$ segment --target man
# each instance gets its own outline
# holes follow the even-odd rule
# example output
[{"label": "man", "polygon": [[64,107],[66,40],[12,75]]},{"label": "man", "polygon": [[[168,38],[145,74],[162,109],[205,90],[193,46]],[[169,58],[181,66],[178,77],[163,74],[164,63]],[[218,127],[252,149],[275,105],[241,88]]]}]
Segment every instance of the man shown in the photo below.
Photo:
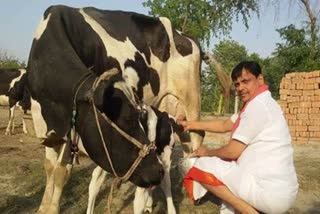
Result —
[{"label": "man", "polygon": [[189,196],[194,200],[201,198],[207,191],[207,190],[219,197],[224,202],[220,213],[232,213],[235,211],[242,213],[257,213],[257,210],[266,213],[282,213],[287,211],[291,207],[295,200],[298,190],[298,186],[296,174],[293,162],[293,152],[291,141],[290,133],[281,109],[275,100],[272,98],[267,85],[265,85],[259,64],[251,61],[245,61],[238,64],[233,70],[231,76],[237,93],[244,104],[238,116],[234,115],[229,119],[222,121],[217,120],[213,121],[178,121],[186,130],[202,130],[212,132],[226,132],[231,131],[231,138],[228,144],[221,148],[217,149],[209,149],[203,145],[190,156],[199,157],[184,178],[184,183],[189,193]]}]

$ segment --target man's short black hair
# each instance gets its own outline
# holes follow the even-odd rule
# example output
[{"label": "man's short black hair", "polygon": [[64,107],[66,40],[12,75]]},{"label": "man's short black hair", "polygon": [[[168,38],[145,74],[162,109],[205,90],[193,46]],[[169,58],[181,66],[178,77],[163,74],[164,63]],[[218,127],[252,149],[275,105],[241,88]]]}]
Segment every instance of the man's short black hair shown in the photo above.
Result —
[{"label": "man's short black hair", "polygon": [[231,75],[232,81],[238,80],[236,79],[242,75],[242,70],[244,69],[252,74],[256,77],[258,77],[261,73],[261,68],[259,64],[257,62],[253,61],[243,61],[236,65],[232,71]]}]

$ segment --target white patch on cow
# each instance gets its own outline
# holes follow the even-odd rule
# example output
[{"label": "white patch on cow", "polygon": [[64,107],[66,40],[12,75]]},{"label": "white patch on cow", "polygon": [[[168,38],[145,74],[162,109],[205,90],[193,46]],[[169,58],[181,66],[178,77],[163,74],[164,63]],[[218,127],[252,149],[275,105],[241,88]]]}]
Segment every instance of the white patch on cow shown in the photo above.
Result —
[{"label": "white patch on cow", "polygon": [[3,106],[8,106],[9,104],[9,97],[5,95],[0,95],[0,105]]},{"label": "white patch on cow", "polygon": [[39,138],[47,138],[47,125],[41,113],[41,107],[40,103],[35,100],[31,98],[31,112],[33,120],[34,127],[36,135]]},{"label": "white patch on cow", "polygon": [[34,37],[36,40],[40,40],[39,39],[42,35],[46,28],[49,20],[51,16],[51,12],[47,17],[45,20],[43,15],[43,17],[42,17],[38,26],[35,33]]},{"label": "white patch on cow", "polygon": [[134,68],[130,67],[129,67],[125,68],[125,69],[123,73],[123,77],[128,86],[134,88],[132,89],[138,90],[139,77],[138,76],[137,72]]},{"label": "white patch on cow", "polygon": [[127,86],[126,82],[122,81],[117,81],[119,82],[114,83],[114,88],[116,88],[122,91],[128,99],[133,106],[137,106],[137,103],[135,101],[134,92],[133,94],[132,88]]},{"label": "white patch on cow", "polygon": [[10,91],[13,87],[16,82],[20,81],[20,80],[22,77],[24,73],[25,75],[26,71],[25,69],[19,69],[20,73],[20,75],[16,78],[11,81],[10,86],[8,91]]},{"label": "white patch on cow", "polygon": [[45,152],[46,160],[47,158],[50,162],[52,166],[55,166],[56,162],[58,158],[58,153],[54,148],[46,147],[45,148]]},{"label": "white patch on cow", "polygon": [[143,105],[143,108],[147,110],[148,114],[148,119],[147,123],[148,129],[148,138],[151,142],[155,141],[156,137],[156,128],[158,119],[155,113],[151,107],[146,105]]},{"label": "white patch on cow", "polygon": [[[171,22],[169,19],[162,17],[159,18],[163,25],[166,31],[169,38],[170,46],[170,55],[169,60],[165,62],[160,61],[158,57],[154,55],[151,50],[151,66],[158,72],[160,79],[160,84],[161,86],[160,91],[156,99],[153,98],[154,94],[150,93],[151,90],[149,85],[144,86],[144,100],[148,101],[152,100],[153,105],[157,106],[164,96],[169,95],[179,98],[179,102],[185,107],[187,102],[189,106],[188,109],[194,109],[190,106],[194,104],[199,105],[199,100],[194,99],[198,99],[200,91],[196,90],[191,90],[188,88],[195,89],[200,89],[200,85],[198,84],[200,76],[199,72],[200,62],[200,51],[195,42],[188,38],[192,45],[192,54],[186,56],[182,56],[177,50],[174,42]],[[168,112],[170,110],[172,110],[169,104],[168,107],[164,109],[160,108],[160,110]],[[192,115],[187,115],[191,118],[195,118],[198,116]],[[181,81],[182,78],[185,81]]]},{"label": "white patch on cow", "polygon": [[107,173],[106,171],[101,168],[102,167],[97,166],[92,173],[92,177],[89,186],[89,194],[88,201],[87,214],[93,214],[94,212],[94,206],[96,198],[103,183],[106,177]]},{"label": "white patch on cow", "polygon": [[89,156],[87,152],[84,147],[81,137],[79,137],[78,145],[79,151],[80,151],[85,154],[85,155],[89,157]]},{"label": "white patch on cow", "polygon": [[108,56],[112,56],[118,60],[122,71],[125,71],[124,66],[125,62],[129,59],[134,60],[134,57],[137,51],[138,52],[144,57],[144,60],[147,64],[147,60],[145,59],[145,55],[138,50],[128,38],[123,42],[113,38],[113,37],[108,34],[102,26],[87,14],[82,10],[84,9],[80,9],[79,11],[82,16],[83,16],[85,20],[97,34],[98,34],[102,41],[108,54]]},{"label": "white patch on cow", "polygon": [[136,188],[134,200],[133,204],[134,210],[134,214],[139,214],[144,213],[145,205],[147,201],[147,196],[148,190],[145,188],[139,187],[137,186]]},{"label": "white patch on cow", "polygon": [[47,132],[46,135],[48,137],[53,134],[56,134],[55,130],[51,130]]}]

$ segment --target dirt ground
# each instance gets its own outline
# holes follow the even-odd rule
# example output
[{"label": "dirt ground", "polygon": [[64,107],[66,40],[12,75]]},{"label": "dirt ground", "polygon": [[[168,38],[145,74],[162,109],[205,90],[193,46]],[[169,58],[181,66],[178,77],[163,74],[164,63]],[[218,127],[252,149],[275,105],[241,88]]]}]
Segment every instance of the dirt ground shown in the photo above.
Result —
[{"label": "dirt ground", "polygon": [[[35,213],[40,203],[45,185],[45,174],[43,166],[44,152],[44,148],[38,139],[22,133],[21,120],[21,113],[16,118],[17,127],[14,135],[10,136],[4,135],[8,117],[8,112],[7,108],[0,108],[0,213]],[[301,213],[320,213],[320,172],[319,168],[320,164],[320,143],[314,143],[305,145],[294,145],[295,154],[294,158],[300,186],[298,197],[294,206],[288,213],[292,214]],[[95,166],[87,157],[80,156],[80,165],[75,166],[71,177],[64,190],[61,203],[61,213],[85,213],[88,195],[88,185],[90,181],[92,171]],[[173,164],[171,173],[173,196],[174,202],[178,213],[206,214],[219,213],[219,202],[210,197],[199,205],[195,206],[186,196],[186,192],[182,186],[182,177],[178,165],[182,155],[181,145],[176,145],[173,157]],[[120,189],[114,191],[112,206],[112,213],[133,213],[132,204],[134,193],[134,187],[130,182],[122,185]],[[96,204],[95,213],[105,213],[107,208],[107,199],[112,179],[109,175],[97,199]],[[154,202],[153,213],[166,213],[166,204],[164,196],[160,188],[156,188],[154,195]],[[216,146],[221,145],[227,141],[229,135],[207,134],[205,138],[205,143]],[[204,116],[204,118],[209,118],[209,116]]]}]

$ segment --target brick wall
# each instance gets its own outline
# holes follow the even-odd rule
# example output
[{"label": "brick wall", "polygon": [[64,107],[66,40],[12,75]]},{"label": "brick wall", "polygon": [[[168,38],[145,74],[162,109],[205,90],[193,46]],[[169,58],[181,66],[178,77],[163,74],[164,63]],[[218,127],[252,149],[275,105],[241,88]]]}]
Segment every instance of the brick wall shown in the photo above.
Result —
[{"label": "brick wall", "polygon": [[279,90],[280,98],[279,103],[284,113],[289,126],[292,138],[292,143],[303,144],[311,142],[320,142],[320,71],[314,71],[312,72],[289,73],[285,75],[282,79],[280,85],[280,92]]}]

